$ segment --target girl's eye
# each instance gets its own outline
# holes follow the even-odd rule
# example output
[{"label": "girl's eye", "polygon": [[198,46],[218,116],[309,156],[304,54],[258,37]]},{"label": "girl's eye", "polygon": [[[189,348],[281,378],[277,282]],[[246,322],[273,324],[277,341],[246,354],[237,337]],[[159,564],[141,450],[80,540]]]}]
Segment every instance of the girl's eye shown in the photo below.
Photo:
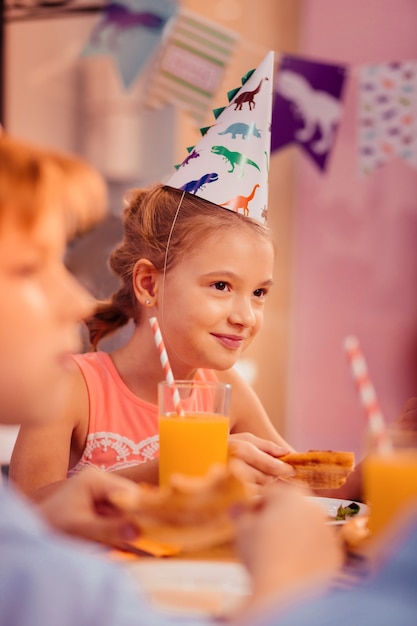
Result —
[{"label": "girl's eye", "polygon": [[229,286],[227,282],[221,281],[220,281],[213,283],[213,285],[212,286],[216,289],[220,291],[224,291],[228,290]]},{"label": "girl's eye", "polygon": [[267,295],[268,291],[264,288],[259,288],[253,292],[254,296],[258,298],[264,297]]}]

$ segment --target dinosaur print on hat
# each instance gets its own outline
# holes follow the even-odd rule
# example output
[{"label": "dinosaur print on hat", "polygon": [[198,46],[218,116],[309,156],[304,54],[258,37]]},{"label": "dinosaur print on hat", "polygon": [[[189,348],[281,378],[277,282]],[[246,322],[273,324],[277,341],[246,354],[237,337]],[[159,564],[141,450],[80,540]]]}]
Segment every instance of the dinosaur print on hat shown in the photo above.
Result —
[{"label": "dinosaur print on hat", "polygon": [[216,121],[211,127],[201,129],[202,137],[197,145],[187,148],[188,155],[177,168],[166,184],[203,198],[231,211],[239,212],[245,216],[264,222],[267,217],[268,184],[274,68],[274,52],[269,52],[257,68],[248,73],[242,80],[242,87],[228,92],[229,104],[225,107],[214,111]]},{"label": "dinosaur print on hat", "polygon": [[262,83],[265,80],[269,80],[269,76],[265,76],[267,77],[261,78],[257,86],[254,90],[247,91],[243,91],[239,92],[239,95],[235,98],[233,102],[234,106],[234,110],[242,110],[243,104],[246,103],[248,104],[250,110],[254,109],[256,106],[255,96],[260,92]]}]

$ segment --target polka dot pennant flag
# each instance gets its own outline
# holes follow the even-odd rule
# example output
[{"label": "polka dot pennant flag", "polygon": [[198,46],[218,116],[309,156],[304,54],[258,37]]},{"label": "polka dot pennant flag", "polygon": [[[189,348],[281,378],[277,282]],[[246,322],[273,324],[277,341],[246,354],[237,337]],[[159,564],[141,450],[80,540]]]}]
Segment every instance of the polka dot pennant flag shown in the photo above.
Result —
[{"label": "polka dot pennant flag", "polygon": [[417,167],[417,61],[401,61],[392,63],[361,66],[359,70],[358,127],[358,167],[361,175],[368,175],[394,158],[399,157],[413,167]]}]

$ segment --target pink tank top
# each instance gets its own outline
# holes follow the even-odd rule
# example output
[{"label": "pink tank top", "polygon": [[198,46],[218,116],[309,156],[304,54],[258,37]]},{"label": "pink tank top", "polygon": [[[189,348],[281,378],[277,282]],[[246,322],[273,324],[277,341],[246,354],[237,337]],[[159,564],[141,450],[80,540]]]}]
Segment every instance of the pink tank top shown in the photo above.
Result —
[{"label": "pink tank top", "polygon": [[[114,470],[129,467],[151,460],[159,456],[158,415],[157,406],[144,401],[134,394],[122,381],[109,355],[104,352],[92,352],[73,356],[83,375],[87,388],[89,400],[89,425],[85,448],[79,462],[68,472],[69,476],[79,472],[85,465],[93,465],[104,470]],[[196,380],[218,380],[213,370],[197,370]]]}]

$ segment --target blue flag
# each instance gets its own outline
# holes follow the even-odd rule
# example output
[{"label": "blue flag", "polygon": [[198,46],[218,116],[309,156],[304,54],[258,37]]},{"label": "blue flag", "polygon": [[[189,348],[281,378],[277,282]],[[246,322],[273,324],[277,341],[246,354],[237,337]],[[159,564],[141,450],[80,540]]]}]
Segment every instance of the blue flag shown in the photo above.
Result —
[{"label": "blue flag", "polygon": [[93,28],[88,42],[82,53],[83,56],[110,55],[115,58],[124,86],[128,88],[132,84],[147,61],[156,49],[160,42],[163,30],[167,22],[177,11],[177,0],[120,0],[108,2],[103,8],[100,19]]}]

